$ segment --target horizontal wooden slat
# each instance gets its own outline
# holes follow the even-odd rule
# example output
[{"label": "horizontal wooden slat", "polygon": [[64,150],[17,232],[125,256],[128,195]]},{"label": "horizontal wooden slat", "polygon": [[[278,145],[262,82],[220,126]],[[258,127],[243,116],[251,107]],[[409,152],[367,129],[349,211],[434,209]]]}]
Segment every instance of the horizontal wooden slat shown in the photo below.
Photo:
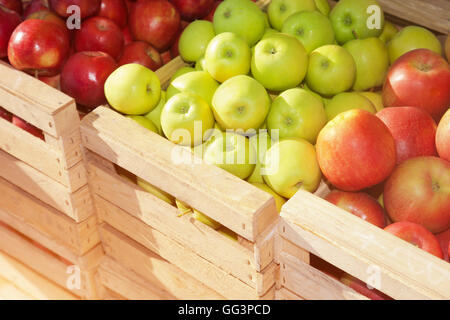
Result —
[{"label": "horizontal wooden slat", "polygon": [[156,74],[160,80],[161,85],[163,88],[167,88],[172,77],[176,71],[183,67],[187,66],[187,65],[182,59],[180,55],[162,67],[157,70]]},{"label": "horizontal wooden slat", "polygon": [[283,287],[275,291],[275,300],[305,300],[291,291]]},{"label": "horizontal wooden slat", "polygon": [[[173,156],[180,148],[167,140],[149,131],[132,121],[105,107],[99,107],[84,118],[82,124],[82,136],[85,147],[142,178],[152,184],[176,197],[221,223],[250,241],[254,241],[258,234],[262,232],[278,218],[273,197],[257,188],[214,166],[203,163],[199,164],[174,163]],[[186,155],[191,153],[186,150],[182,150]]]},{"label": "horizontal wooden slat", "polygon": [[396,299],[450,299],[450,265],[444,261],[386,232],[310,193],[304,191],[300,191],[284,205],[281,215],[282,219],[279,227],[281,236],[341,269],[365,282],[378,270],[381,287],[377,289]]}]

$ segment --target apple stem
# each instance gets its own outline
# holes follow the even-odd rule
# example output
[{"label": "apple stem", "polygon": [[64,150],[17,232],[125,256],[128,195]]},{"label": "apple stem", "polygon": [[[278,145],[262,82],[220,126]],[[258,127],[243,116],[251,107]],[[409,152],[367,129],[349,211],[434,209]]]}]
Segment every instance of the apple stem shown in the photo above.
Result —
[{"label": "apple stem", "polygon": [[359,38],[355,30],[352,30],[353,36],[354,34],[355,39],[358,39]]}]

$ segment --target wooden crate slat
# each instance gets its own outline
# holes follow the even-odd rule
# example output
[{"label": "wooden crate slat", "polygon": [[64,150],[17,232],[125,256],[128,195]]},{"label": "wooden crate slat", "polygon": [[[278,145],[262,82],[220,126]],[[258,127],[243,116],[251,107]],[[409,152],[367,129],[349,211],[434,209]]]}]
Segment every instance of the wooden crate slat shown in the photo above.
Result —
[{"label": "wooden crate slat", "polygon": [[283,287],[275,291],[275,300],[304,300],[304,299],[291,291]]},{"label": "wooden crate slat", "polygon": [[120,262],[119,264],[148,280],[154,287],[162,289],[178,299],[223,299],[223,297],[213,290],[180,269],[176,266],[165,260],[153,252],[139,244],[107,225],[100,226],[102,236],[104,240],[104,244],[107,255],[115,260]]},{"label": "wooden crate slat", "polygon": [[54,137],[45,133],[44,132],[45,142],[48,144],[60,150],[63,156],[62,159],[65,168],[71,168],[75,165],[83,160],[83,155],[81,138],[81,134],[78,127],[71,132],[59,137]]},{"label": "wooden crate slat", "polygon": [[450,267],[446,262],[433,256],[345,211],[312,194],[300,190],[283,208],[281,216],[280,231],[281,236],[365,282],[369,276],[368,271],[378,267],[381,279],[381,286],[379,290],[396,299],[448,299],[450,294]]},{"label": "wooden crate slat", "polygon": [[181,56],[177,56],[177,57],[157,70],[156,74],[160,80],[161,85],[164,90],[168,86],[171,79],[174,73],[183,67],[188,66],[188,64],[182,60]]},{"label": "wooden crate slat", "polygon": [[269,225],[275,221],[278,215],[273,197],[215,166],[204,164],[177,164],[172,161],[172,154],[181,149],[167,140],[141,127],[134,122],[105,107],[99,107],[84,118],[81,126],[83,141],[85,147],[142,178],[211,217],[250,241],[254,241],[258,234],[266,229]]}]

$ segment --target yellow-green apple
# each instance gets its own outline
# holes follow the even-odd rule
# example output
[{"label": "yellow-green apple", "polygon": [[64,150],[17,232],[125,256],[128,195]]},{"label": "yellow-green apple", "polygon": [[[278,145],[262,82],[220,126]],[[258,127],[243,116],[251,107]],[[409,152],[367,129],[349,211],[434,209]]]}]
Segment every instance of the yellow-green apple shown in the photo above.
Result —
[{"label": "yellow-green apple", "polygon": [[238,241],[238,236],[235,232],[224,226],[223,226],[216,231],[219,232],[221,234],[234,241]]},{"label": "yellow-green apple", "polygon": [[272,28],[267,28],[266,27],[265,32],[262,38],[263,39],[275,33],[279,33],[279,31]]},{"label": "yellow-green apple", "polygon": [[395,141],[386,125],[373,114],[364,110],[354,109],[339,114],[325,126],[319,134],[316,145],[318,162],[323,173],[330,183],[343,191],[358,191],[375,185],[385,180],[392,172],[396,163],[396,156]]},{"label": "yellow-green apple", "polygon": [[419,248],[432,254],[441,259],[443,259],[443,254],[438,240],[435,235],[421,225],[419,224],[407,221],[402,221],[400,222],[396,222],[387,226],[384,230],[406,241]]},{"label": "yellow-green apple", "polygon": [[340,0],[331,11],[330,15],[330,19],[332,23],[337,41],[340,45],[354,39],[363,39],[371,37],[378,37],[382,32],[384,25],[384,14],[379,3],[375,0]]},{"label": "yellow-green apple", "polygon": [[436,123],[430,115],[421,109],[413,107],[398,107],[394,108],[385,108],[376,114],[389,129],[396,143],[397,163],[398,164],[410,158],[421,156],[437,156],[435,143],[436,129]]},{"label": "yellow-green apple", "polygon": [[391,23],[392,22],[386,21],[382,32],[379,38],[382,41],[386,44],[391,41],[398,32],[398,28]]},{"label": "yellow-green apple", "polygon": [[161,115],[161,121],[162,129],[166,137],[174,143],[186,146],[195,146],[200,144],[208,138],[207,131],[213,128],[214,124],[214,117],[210,107],[206,101],[198,95],[188,92],[183,92],[175,95],[168,100],[163,108]]},{"label": "yellow-green apple", "polygon": [[237,75],[247,75],[250,69],[251,55],[251,51],[248,45],[239,35],[229,32],[225,32],[217,35],[208,44],[205,55],[205,67],[207,72],[215,79],[220,82],[224,82],[228,79]]},{"label": "yellow-green apple", "polygon": [[251,184],[256,187],[268,193],[274,197],[276,205],[277,211],[280,212],[283,205],[285,204],[286,200],[281,196],[271,189],[268,185],[264,183],[252,182]]},{"label": "yellow-green apple", "polygon": [[302,11],[304,12],[299,12],[292,15],[283,23],[282,32],[295,36],[303,45],[308,53],[321,46],[335,43],[334,31],[329,19],[318,11]]},{"label": "yellow-green apple", "polygon": [[7,57],[7,49],[9,40],[14,30],[21,22],[20,15],[16,12],[0,5],[0,58],[4,58]]},{"label": "yellow-green apple", "polygon": [[391,65],[400,57],[406,53],[416,49],[428,49],[440,55],[442,54],[442,49],[440,41],[437,38],[432,32],[422,27],[416,26],[407,26],[397,33],[391,41],[387,45],[390,61]]},{"label": "yellow-green apple", "polygon": [[436,237],[440,243],[443,254],[443,259],[448,262],[450,262],[450,229],[448,229],[448,230],[438,234],[436,234]]},{"label": "yellow-green apple", "polygon": [[386,182],[384,189],[384,201],[385,207],[392,221],[396,222],[401,221],[408,221],[420,224],[432,232],[437,233],[444,231],[450,228],[450,162],[440,158],[427,156],[429,157],[418,157],[409,159],[399,164]]},{"label": "yellow-green apple", "polygon": [[384,108],[382,94],[381,92],[363,91],[365,92],[359,92],[359,93],[371,101],[375,108],[377,112],[383,109]]},{"label": "yellow-green apple", "polygon": [[215,36],[213,24],[211,22],[203,20],[196,20],[187,26],[184,30],[179,40],[179,52],[181,57],[186,61],[190,62],[194,62],[198,60],[204,56],[208,44]]},{"label": "yellow-green apple", "polygon": [[317,161],[315,147],[305,140],[299,139],[285,139],[273,144],[266,153],[262,167],[264,180],[270,188],[280,195],[286,198],[290,198],[300,189],[313,192],[318,188],[321,180],[321,172]]},{"label": "yellow-green apple", "polygon": [[8,59],[12,66],[20,70],[27,72],[36,76],[53,76],[60,73],[69,55],[70,49],[70,41],[67,31],[61,28],[56,27],[54,23],[46,20],[30,19],[32,20],[25,20],[16,27],[10,37],[8,45]]},{"label": "yellow-green apple", "polygon": [[302,138],[315,145],[318,134],[327,122],[327,117],[322,100],[318,98],[306,90],[299,88],[294,88],[285,91],[275,98],[270,109],[266,122],[269,132],[275,129],[279,129],[279,139],[292,138]]},{"label": "yellow-green apple", "polygon": [[[194,72],[189,72],[178,77],[170,84],[176,90],[173,90],[174,93],[185,92],[192,93],[198,95],[204,99],[210,107],[212,105],[212,101],[214,94],[219,86],[219,83],[215,80],[205,71],[192,71]],[[168,97],[169,100],[173,95],[172,91]]]},{"label": "yellow-green apple", "polygon": [[266,151],[270,148],[272,144],[272,140],[267,130],[260,129],[256,135],[249,137],[250,144],[253,146],[257,153],[257,159],[256,163],[255,168],[252,173],[247,179],[248,182],[253,183],[265,183],[261,173],[261,166],[265,156]]},{"label": "yellow-green apple", "polygon": [[307,11],[313,11],[317,9],[316,5],[314,0],[274,0],[270,2],[267,10],[271,26],[276,29],[281,31],[284,23],[290,16],[298,12]]},{"label": "yellow-green apple", "polygon": [[328,16],[331,10],[329,2],[326,0],[314,0],[317,10],[321,13],[326,16]]},{"label": "yellow-green apple", "polygon": [[196,61],[195,66],[195,70],[200,71],[206,71],[206,61],[204,56],[202,57],[198,60]]},{"label": "yellow-green apple", "polygon": [[256,4],[249,0],[228,0],[221,3],[217,8],[214,15],[213,21],[215,33],[218,34],[226,32],[231,32],[243,38],[247,42],[248,46],[252,46],[261,39],[264,33],[266,25],[265,18],[263,13]]},{"label": "yellow-green apple", "polygon": [[345,49],[337,45],[326,45],[316,49],[310,53],[308,69],[306,76],[306,83],[310,89],[324,96],[331,96],[348,90],[353,86],[356,76],[356,64],[351,54]]},{"label": "yellow-green apple", "polygon": [[222,225],[222,224],[202,213],[197,210],[194,209],[193,212],[193,217],[197,220],[210,227],[216,230],[223,226]]},{"label": "yellow-green apple", "polygon": [[157,128],[158,132],[158,134],[162,135],[163,134],[161,124],[161,113],[164,106],[166,102],[166,92],[162,90],[160,100],[157,106],[151,111],[144,116],[150,119]]},{"label": "yellow-green apple", "polygon": [[263,12],[265,20],[265,27],[266,29],[271,28],[270,21],[269,23],[269,18],[267,12]]},{"label": "yellow-green apple", "polygon": [[203,158],[206,163],[213,164],[238,177],[238,178],[245,179],[251,175],[255,167],[257,155],[253,146],[249,144],[249,139],[243,136],[230,131],[224,132],[214,136],[214,138],[207,143],[203,154]]},{"label": "yellow-green apple", "polygon": [[354,109],[358,109],[365,110],[374,114],[376,113],[376,108],[369,99],[360,94],[356,92],[344,92],[336,95],[326,104],[325,109],[326,114],[329,121],[335,118],[339,114],[346,111]]},{"label": "yellow-green apple", "polygon": [[[171,83],[177,78],[182,75],[196,70],[192,67],[190,67],[186,66],[179,69],[174,73],[170,80],[170,83]],[[177,93],[179,93],[177,89],[175,88],[170,84],[169,87],[167,89],[167,96],[166,100],[167,100],[171,97]]]},{"label": "yellow-green apple", "polygon": [[386,46],[379,38],[371,37],[372,38],[349,40],[343,47],[353,56],[356,66],[356,78],[353,86],[353,90],[358,91],[362,91],[377,87],[381,87],[383,83],[389,67],[389,58]]},{"label": "yellow-green apple", "polygon": [[108,78],[105,83],[105,95],[110,106],[121,113],[133,115],[141,115],[146,114],[154,109],[157,105],[160,99],[161,91],[160,81],[156,74],[151,70],[139,64],[126,64],[116,69]]},{"label": "yellow-green apple", "polygon": [[248,76],[240,75],[229,79],[219,86],[213,97],[212,104],[214,115],[216,120],[223,129],[230,129],[246,131],[250,129],[258,129],[264,122],[269,111],[270,105],[270,99],[264,87],[258,81]]},{"label": "yellow-green apple", "polygon": [[334,190],[326,196],[325,199],[326,200],[342,209],[346,210],[354,215],[359,217],[376,226],[383,228],[386,226],[386,221],[384,215],[384,211],[380,204],[373,198],[367,194],[362,192],[347,192],[338,190]]},{"label": "yellow-green apple", "polygon": [[450,161],[450,110],[449,108],[440,121],[437,128],[436,137],[436,145],[437,151],[440,157],[445,160]]},{"label": "yellow-green apple", "polygon": [[181,213],[183,215],[188,213],[193,212],[193,210],[189,205],[182,201],[178,199],[175,199],[175,202],[177,207]]},{"label": "yellow-green apple", "polygon": [[133,120],[140,125],[149,130],[153,132],[158,134],[158,130],[154,123],[151,120],[144,116],[134,115],[128,115],[127,117]]},{"label": "yellow-green apple", "polygon": [[254,78],[260,82],[263,86],[269,90],[278,91],[283,91],[297,86],[304,80],[308,66],[308,56],[306,50],[300,41],[293,36],[281,33],[274,33],[261,40],[255,47],[251,61],[251,71]]},{"label": "yellow-green apple", "polygon": [[385,107],[393,107],[406,106],[419,107],[427,112],[438,122],[450,105],[450,67],[446,60],[438,54],[427,49],[417,49],[407,53],[398,59],[391,67],[387,75],[383,88],[383,100]]},{"label": "yellow-green apple", "polygon": [[139,177],[137,177],[137,183],[141,188],[157,197],[162,200],[172,205],[174,204],[174,199],[171,195],[156,187]]}]

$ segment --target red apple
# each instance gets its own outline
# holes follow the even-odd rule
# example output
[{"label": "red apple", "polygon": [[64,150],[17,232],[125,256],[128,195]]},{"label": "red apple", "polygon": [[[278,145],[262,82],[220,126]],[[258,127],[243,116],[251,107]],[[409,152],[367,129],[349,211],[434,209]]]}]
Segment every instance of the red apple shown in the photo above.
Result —
[{"label": "red apple", "polygon": [[443,257],[442,251],[438,240],[435,235],[419,224],[407,221],[403,221],[401,222],[397,222],[387,226],[384,230],[412,244],[417,247],[430,253],[442,259]]},{"label": "red apple", "polygon": [[133,42],[134,41],[133,39],[129,28],[128,25],[126,27],[122,29],[122,31],[124,39],[124,46],[125,46]]},{"label": "red apple", "polygon": [[0,6],[3,6],[18,13],[21,17],[22,13],[22,4],[21,0],[0,0]]},{"label": "red apple", "polygon": [[41,139],[44,140],[44,136],[42,130],[30,124],[24,120],[14,115],[12,117],[12,123],[17,126],[28,132],[36,137]]},{"label": "red apple", "polygon": [[396,168],[385,184],[384,193],[384,206],[392,221],[396,222],[403,221],[408,221],[420,224],[432,232],[437,233],[447,230],[450,226],[450,162],[436,157],[417,157],[405,161],[398,166]]},{"label": "red apple", "polygon": [[450,108],[444,115],[440,121],[437,129],[436,138],[436,145],[439,156],[443,159],[450,161]]},{"label": "red apple", "polygon": [[9,40],[15,28],[20,24],[21,20],[20,16],[14,11],[4,7],[0,5],[0,58],[7,57],[7,49]]},{"label": "red apple", "polygon": [[65,30],[55,27],[54,23],[48,21],[32,19],[23,22],[16,28],[11,36],[8,46],[8,58],[11,64],[17,69],[22,70],[37,76],[51,76],[59,74],[69,54],[70,48],[70,42],[68,34]]},{"label": "red apple", "polygon": [[167,51],[166,51],[162,53],[161,52],[161,57],[163,62],[163,66],[164,65],[171,61],[172,59],[171,51],[169,50]]},{"label": "red apple", "polygon": [[85,20],[81,25],[81,29],[76,31],[74,44],[75,44],[75,52],[88,51],[101,51],[107,53],[115,59],[118,60],[123,51],[124,41],[123,34],[119,27],[112,21],[106,18],[96,16]]},{"label": "red apple", "polygon": [[321,170],[330,183],[339,189],[346,191],[358,191],[375,185],[385,180],[393,170],[396,162],[395,142],[389,130],[383,122],[370,112],[358,109],[354,109],[342,113],[326,124],[319,134],[316,145],[317,157]]},{"label": "red apple", "polygon": [[68,7],[75,5],[80,8],[81,18],[83,19],[87,17],[91,16],[95,14],[99,11],[100,7],[101,0],[49,0],[49,4],[51,9],[61,16],[67,18],[73,13],[67,11]]},{"label": "red apple", "polygon": [[438,54],[426,49],[416,49],[405,54],[398,59],[391,67],[387,75],[383,88],[383,101],[385,107],[395,107],[410,106],[420,108],[427,112],[438,122],[450,105],[450,68],[448,62]]},{"label": "red apple", "polygon": [[49,11],[49,7],[48,2],[47,0],[32,0],[29,4],[24,7],[23,18],[25,19],[31,14],[38,11]]},{"label": "red apple", "polygon": [[421,109],[414,107],[398,107],[394,108],[385,108],[381,110],[376,114],[389,129],[395,141],[397,156],[397,165],[407,159],[419,156],[437,156],[436,145],[435,147],[436,124],[432,117],[426,112]]},{"label": "red apple", "polygon": [[104,84],[109,75],[118,67],[114,59],[106,53],[97,51],[98,52],[79,52],[70,57],[63,69],[61,75],[61,90],[65,93],[74,98],[76,102],[87,107],[95,107],[106,103],[106,99],[104,93]]},{"label": "red apple", "polygon": [[131,8],[129,19],[130,30],[135,40],[145,41],[149,43],[161,52],[162,52],[170,48],[174,41],[180,26],[180,17],[178,12],[170,2],[163,0],[155,0],[151,1],[137,1]]},{"label": "red apple", "polygon": [[175,41],[171,47],[170,49],[171,57],[175,57],[179,56],[179,40],[181,36],[181,32],[177,37]]},{"label": "red apple", "polygon": [[100,9],[98,15],[109,19],[113,21],[118,26],[123,29],[127,24],[128,11],[127,6],[124,0],[101,0],[101,4]]},{"label": "red apple", "polygon": [[66,22],[61,18],[57,15],[50,11],[46,10],[40,10],[28,15],[27,20],[31,19],[35,19],[48,21],[53,23],[57,25],[63,30],[68,33],[69,38],[70,37],[70,33],[68,29],[67,30]]},{"label": "red apple", "polygon": [[5,109],[1,107],[0,108],[0,117],[10,122],[12,121],[12,114],[8,111]]},{"label": "red apple", "polygon": [[137,63],[143,65],[152,70],[155,71],[162,66],[162,59],[158,51],[146,42],[137,41],[127,45],[124,49],[123,54],[119,61],[119,66],[130,63]]},{"label": "red apple", "polygon": [[192,21],[196,19],[199,19],[207,15],[213,8],[214,0],[170,0],[173,4],[178,10],[182,18],[189,21]]},{"label": "red apple", "polygon": [[355,291],[364,296],[365,296],[371,300],[391,300],[393,299],[378,290],[374,288],[370,289],[366,283],[348,274],[345,274],[345,275],[341,277],[340,281]]},{"label": "red apple", "polygon": [[38,79],[52,87],[56,89],[60,90],[60,76],[58,73],[58,75],[50,77],[40,76],[39,75]]},{"label": "red apple", "polygon": [[208,15],[207,15],[202,19],[207,20],[209,20],[207,21],[213,22],[213,18],[216,10],[219,5],[222,1],[215,1],[211,10]]},{"label": "red apple", "polygon": [[377,201],[377,200],[362,192],[356,193],[346,192],[338,190],[334,190],[326,196],[324,199],[347,211],[378,227],[383,228],[386,226],[386,223],[384,215],[384,211],[380,204]]},{"label": "red apple", "polygon": [[438,234],[436,234],[436,238],[437,238],[440,244],[443,254],[443,259],[447,261],[448,262],[450,262],[450,229]]}]

